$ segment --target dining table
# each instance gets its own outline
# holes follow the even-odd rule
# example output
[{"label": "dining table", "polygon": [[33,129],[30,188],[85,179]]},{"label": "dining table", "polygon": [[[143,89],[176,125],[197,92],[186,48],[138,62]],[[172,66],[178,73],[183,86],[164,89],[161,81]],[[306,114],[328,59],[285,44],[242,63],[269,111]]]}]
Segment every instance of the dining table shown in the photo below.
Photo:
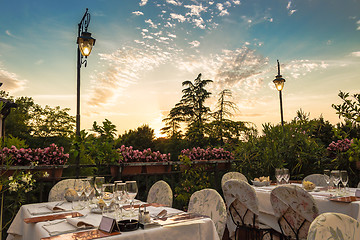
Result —
[{"label": "dining table", "polygon": [[[89,207],[79,210],[72,210],[72,202],[61,201],[59,202],[48,202],[23,205],[17,213],[7,232],[8,233],[7,240],[15,240],[19,239],[28,240],[84,239],[94,239],[105,238],[111,240],[115,239],[124,240],[159,240],[163,239],[204,240],[219,240],[219,238],[214,223],[209,217],[200,215],[187,213],[177,209],[156,204],[150,204],[139,202],[134,205],[135,207],[131,214],[123,213],[131,211],[128,205],[124,205],[122,217],[124,219],[128,218],[138,220],[139,207],[145,206],[151,217],[151,224],[144,224],[144,228],[139,228],[132,231],[116,231],[113,233],[109,233],[99,230],[99,225],[103,224],[104,220],[102,211],[93,211],[97,209]],[[165,211],[167,215],[160,219],[156,219],[158,214]],[[120,215],[113,215],[114,219]],[[87,224],[77,224],[81,222]]]},{"label": "dining table", "polygon": [[[345,214],[352,217],[360,222],[360,198],[355,197],[356,188],[348,188],[347,193],[340,196],[334,191],[329,191],[323,187],[317,187],[313,190],[309,191],[314,199],[317,206],[320,214],[327,212],[332,212]],[[278,185],[271,185],[267,186],[253,186],[259,201],[259,221],[263,223],[280,232],[280,228],[279,227],[271,204],[270,197],[271,191]],[[302,184],[292,183],[292,185],[297,185],[302,187]]]}]

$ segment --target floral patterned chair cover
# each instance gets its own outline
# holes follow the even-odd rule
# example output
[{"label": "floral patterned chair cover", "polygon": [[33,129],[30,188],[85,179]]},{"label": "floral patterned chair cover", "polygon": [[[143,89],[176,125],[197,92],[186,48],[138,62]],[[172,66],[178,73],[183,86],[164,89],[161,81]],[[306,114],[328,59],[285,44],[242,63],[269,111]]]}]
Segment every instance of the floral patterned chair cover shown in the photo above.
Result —
[{"label": "floral patterned chair cover", "polygon": [[173,193],[171,188],[169,185],[169,184],[162,180],[160,180],[153,184],[148,193],[147,200],[148,203],[157,203],[162,204],[168,207],[172,207],[173,197]]},{"label": "floral patterned chair cover", "polygon": [[270,197],[270,199],[274,212],[276,218],[277,218],[282,234],[289,237],[297,239],[306,239],[308,232],[309,227],[311,223],[318,215],[318,209],[316,204],[312,196],[306,191],[300,187],[295,185],[282,185],[284,186],[279,186],[272,190]]},{"label": "floral patterned chair cover", "polygon": [[307,176],[302,180],[305,181],[309,181],[313,183],[317,186],[321,186],[326,187],[328,186],[325,178],[325,175],[321,174],[312,174]]},{"label": "floral patterned chair cover", "polygon": [[226,207],[224,202],[220,194],[216,190],[212,189],[203,189],[192,194],[189,202],[188,209],[188,213],[196,213],[208,216],[211,218],[215,225],[218,234],[221,240],[224,233],[227,214],[226,211]]},{"label": "floral patterned chair cover", "polygon": [[357,186],[357,188],[360,188],[360,181]]},{"label": "floral patterned chair cover", "polygon": [[329,213],[324,213],[320,215],[311,223],[308,235],[308,240],[317,240],[330,239],[353,240],[360,239],[360,222],[353,218],[344,214],[327,212]]},{"label": "floral patterned chair cover", "polygon": [[249,181],[247,179],[242,173],[238,172],[229,172],[225,174],[224,174],[221,181],[221,186],[223,187],[225,183],[225,182],[231,179],[236,179],[241,180],[247,182]]},{"label": "floral patterned chair cover", "polygon": [[79,181],[83,181],[80,179],[64,179],[66,180],[62,180],[55,184],[51,189],[49,193],[48,200],[49,202],[56,201],[64,201],[69,200],[65,198],[65,194],[68,189],[74,189],[74,186],[75,182]]}]

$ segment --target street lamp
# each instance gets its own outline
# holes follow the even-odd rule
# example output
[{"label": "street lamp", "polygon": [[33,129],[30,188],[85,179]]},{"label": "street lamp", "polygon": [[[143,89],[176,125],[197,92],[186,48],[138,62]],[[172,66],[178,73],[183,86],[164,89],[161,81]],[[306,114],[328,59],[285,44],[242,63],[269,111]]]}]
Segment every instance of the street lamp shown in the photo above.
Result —
[{"label": "street lamp", "polygon": [[277,60],[278,70],[278,75],[276,77],[273,81],[277,90],[279,91],[280,103],[281,121],[282,128],[284,126],[283,121],[283,115],[282,98],[282,88],[283,90],[285,80],[280,73],[280,67],[279,60]]},{"label": "street lamp", "polygon": [[[81,65],[84,64],[86,68],[87,64],[87,56],[89,56],[91,52],[92,48],[95,44],[95,39],[91,37],[91,33],[88,32],[87,29],[90,22],[90,13],[88,13],[88,8],[86,8],[86,11],[83,16],[78,26],[78,30],[77,45],[78,43],[77,52],[77,101],[76,124],[76,136],[78,140],[80,136],[80,73]],[[77,178],[79,174],[80,153],[80,149],[78,145],[78,152],[76,160],[77,172]],[[85,59],[83,62],[83,57]]]}]

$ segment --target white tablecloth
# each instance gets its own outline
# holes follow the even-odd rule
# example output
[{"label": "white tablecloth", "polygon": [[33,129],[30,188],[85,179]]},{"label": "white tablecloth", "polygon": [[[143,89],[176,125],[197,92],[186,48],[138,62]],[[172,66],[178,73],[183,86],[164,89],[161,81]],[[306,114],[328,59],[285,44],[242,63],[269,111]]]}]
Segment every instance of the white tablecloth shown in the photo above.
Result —
[{"label": "white tablecloth", "polygon": [[[194,220],[167,226],[153,228],[144,230],[140,229],[132,232],[123,232],[119,235],[108,237],[105,239],[113,240],[111,239],[127,240],[163,240],[167,239],[202,240],[219,240],[213,221],[208,218],[198,220]],[[22,206],[18,212],[8,230],[8,235],[7,240],[19,239],[28,240],[38,240],[44,237],[50,237],[49,233],[42,226],[52,221],[47,222],[31,223],[28,224],[24,222],[24,218],[36,217],[30,214],[29,209],[44,205],[44,203],[40,203],[38,204],[31,204]],[[77,211],[87,216],[84,218],[98,219],[98,223],[100,223],[102,216],[101,214],[90,213],[88,209],[83,209],[85,210]],[[172,208],[160,207],[147,207],[151,214],[161,211],[162,209],[166,209],[169,213],[179,211]],[[63,207],[71,207],[71,203],[64,203]]]},{"label": "white tablecloth", "polygon": [[[327,212],[331,212],[342,213],[350,216],[360,221],[360,201],[356,201],[349,203],[331,201],[328,199],[331,193],[323,191],[318,192],[309,192],[314,198],[319,210],[319,214]],[[270,200],[270,196],[271,190],[277,186],[268,186],[266,187],[254,187],[259,200],[260,221],[266,224],[276,230],[280,231],[278,224],[274,215],[274,212]],[[355,189],[350,187],[349,191],[349,195],[355,196]]]}]

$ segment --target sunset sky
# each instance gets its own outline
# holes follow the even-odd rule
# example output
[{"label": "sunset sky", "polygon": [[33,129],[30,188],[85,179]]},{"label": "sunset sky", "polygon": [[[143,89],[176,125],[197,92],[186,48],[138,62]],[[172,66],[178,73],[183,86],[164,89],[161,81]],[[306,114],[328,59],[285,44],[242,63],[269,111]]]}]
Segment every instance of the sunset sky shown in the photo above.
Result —
[{"label": "sunset sky", "polygon": [[116,125],[119,134],[147,123],[159,135],[159,131],[164,125],[161,121],[181,98],[182,82],[186,80],[194,80],[200,72],[204,78],[215,81],[206,88],[213,94],[207,103],[213,111],[220,90],[231,89],[233,96],[232,101],[238,105],[239,110],[232,119],[254,122],[261,131],[261,124],[269,122],[275,124],[280,123],[279,96],[272,81],[277,73],[277,58],[281,64],[281,73],[286,80],[283,91],[284,121],[291,121],[299,109],[311,114],[310,118],[317,118],[321,115],[332,123],[340,122],[331,104],[341,102],[338,96],[339,90],[360,94],[360,0],[237,0],[221,1],[179,0],[64,0],[60,1],[46,0],[0,0],[0,80],[3,84],[1,89],[7,91],[13,96],[28,96],[41,105],[59,106],[71,108],[70,114],[75,115],[76,109],[76,49],[77,26],[87,7],[92,17],[88,31],[97,39],[86,68],[81,67],[81,128],[89,131],[94,121],[101,122],[108,119]]}]

